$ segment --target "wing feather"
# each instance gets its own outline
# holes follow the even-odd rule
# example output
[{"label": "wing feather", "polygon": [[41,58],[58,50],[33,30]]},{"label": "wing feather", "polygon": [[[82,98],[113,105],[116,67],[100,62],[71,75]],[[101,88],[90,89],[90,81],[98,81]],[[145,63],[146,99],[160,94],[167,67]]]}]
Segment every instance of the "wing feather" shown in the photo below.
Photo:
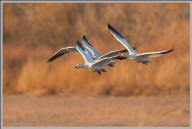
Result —
[{"label": "wing feather", "polygon": [[137,57],[148,57],[146,58],[156,57],[166,54],[173,51],[173,49],[164,51],[156,52],[151,52],[138,54]]},{"label": "wing feather", "polygon": [[91,52],[92,56],[92,58],[96,58],[96,60],[99,56],[100,58],[100,53],[90,44],[85,36],[83,36],[83,42],[86,48]]},{"label": "wing feather", "polygon": [[65,54],[71,52],[77,52],[76,48],[74,47],[65,47],[67,48],[63,48],[57,51],[57,52],[47,61],[50,62]]},{"label": "wing feather", "polygon": [[85,48],[83,48],[82,44],[78,41],[77,40],[77,44],[76,48],[79,53],[80,53],[83,58],[85,62],[85,64],[92,63],[93,63],[93,59],[87,54]]},{"label": "wing feather", "polygon": [[102,67],[109,64],[109,62],[110,64],[112,60],[121,60],[126,59],[126,57],[118,56],[115,56],[111,57],[107,57],[96,61],[93,65],[94,67],[94,65],[97,66]]},{"label": "wing feather", "polygon": [[129,51],[129,54],[136,54],[136,52],[129,44],[124,38],[124,37],[119,34],[112,26],[108,24],[108,28],[109,30],[116,39]]},{"label": "wing feather", "polygon": [[128,51],[127,49],[124,49],[120,50],[112,51],[103,55],[98,58],[101,59],[108,57],[112,57],[122,53],[124,53]]}]

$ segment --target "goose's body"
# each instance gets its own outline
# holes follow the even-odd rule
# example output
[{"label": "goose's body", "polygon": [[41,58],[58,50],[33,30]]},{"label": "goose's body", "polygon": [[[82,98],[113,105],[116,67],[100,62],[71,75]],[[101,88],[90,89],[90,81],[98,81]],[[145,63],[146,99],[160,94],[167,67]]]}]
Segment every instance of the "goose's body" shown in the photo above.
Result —
[{"label": "goose's body", "polygon": [[117,59],[121,60],[122,58],[119,56],[108,57],[100,59],[95,60],[95,61],[86,53],[86,49],[82,47],[81,43],[78,41],[77,40],[77,44],[76,48],[79,53],[80,53],[83,58],[85,62],[85,64],[79,64],[74,67],[77,68],[84,68],[92,70],[94,72],[98,72],[98,74],[101,74],[101,70],[103,72],[107,72],[108,70],[104,68],[104,66],[110,64],[111,61]]},{"label": "goose's body", "polygon": [[164,51],[154,52],[141,53],[139,54],[133,49],[123,37],[123,36],[120,35],[112,26],[108,24],[108,28],[109,30],[116,39],[129,51],[129,54],[123,54],[123,57],[130,58],[128,59],[133,59],[137,62],[145,64],[150,63],[152,62],[148,60],[148,58],[157,57],[163,55],[172,51],[173,51],[173,49]]}]

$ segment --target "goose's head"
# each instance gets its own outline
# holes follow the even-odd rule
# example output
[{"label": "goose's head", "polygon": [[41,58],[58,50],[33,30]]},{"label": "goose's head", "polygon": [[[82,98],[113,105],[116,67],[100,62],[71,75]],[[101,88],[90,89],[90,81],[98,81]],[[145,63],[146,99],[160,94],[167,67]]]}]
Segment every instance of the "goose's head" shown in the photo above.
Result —
[{"label": "goose's head", "polygon": [[80,68],[80,64],[78,64],[74,67],[76,68]]},{"label": "goose's head", "polygon": [[88,68],[88,66],[86,66],[88,65],[78,64],[74,67],[77,68]]}]

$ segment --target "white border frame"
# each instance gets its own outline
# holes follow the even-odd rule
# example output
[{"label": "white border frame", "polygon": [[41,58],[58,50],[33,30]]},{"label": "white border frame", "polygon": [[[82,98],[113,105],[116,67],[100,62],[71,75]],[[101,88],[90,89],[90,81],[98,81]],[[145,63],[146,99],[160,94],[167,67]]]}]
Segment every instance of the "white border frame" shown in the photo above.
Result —
[{"label": "white border frame", "polygon": [[[41,0],[43,1],[21,0],[22,1],[9,0],[2,0],[2,3],[0,0],[1,17],[0,21],[1,31],[1,59],[1,71],[0,69],[1,75],[1,125],[0,125],[2,129],[13,129],[11,128],[15,129],[26,128],[30,129],[39,128],[43,128],[41,127],[3,127],[3,4],[6,3],[189,3],[190,5],[190,126],[188,127],[181,127],[184,128],[190,128],[192,124],[192,120],[191,119],[192,113],[191,108],[192,110],[191,96],[192,92],[191,85],[192,80],[191,73],[192,71],[191,66],[191,62],[192,56],[191,58],[192,53],[191,51],[192,47],[191,44],[192,30],[192,23],[191,25],[192,17],[192,2],[188,0],[180,1],[167,1],[163,0],[157,1],[134,1],[132,0],[128,1],[124,0],[116,1],[115,0],[109,1],[105,0],[105,1],[100,0],[96,1],[92,0],[91,1],[87,0],[71,0],[64,1],[62,0],[58,1],[60,0],[53,1],[49,0],[45,1]],[[86,128],[84,127],[42,127],[45,128],[49,128],[53,129],[55,128],[59,129],[66,128]],[[138,128],[136,127],[112,127],[115,128]],[[149,127],[152,128],[169,128],[167,127]],[[88,128],[99,128],[97,127],[85,127]],[[110,127],[101,127],[104,128],[112,128]],[[171,128],[179,128],[177,127],[168,127]],[[148,127],[140,127],[143,128],[150,128]]]}]

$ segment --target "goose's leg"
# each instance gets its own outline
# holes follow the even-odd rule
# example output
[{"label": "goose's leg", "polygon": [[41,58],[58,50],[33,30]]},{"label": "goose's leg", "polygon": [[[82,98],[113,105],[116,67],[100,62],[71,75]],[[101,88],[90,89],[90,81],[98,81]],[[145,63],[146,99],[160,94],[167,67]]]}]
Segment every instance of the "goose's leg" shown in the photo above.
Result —
[{"label": "goose's leg", "polygon": [[113,67],[114,67],[114,64],[108,64],[108,66]]},{"label": "goose's leg", "polygon": [[101,71],[97,71],[98,74],[101,75]]},{"label": "goose's leg", "polygon": [[101,69],[102,72],[108,72],[108,70],[106,69]]},{"label": "goose's leg", "polygon": [[149,63],[145,62],[141,62],[146,65]]},{"label": "goose's leg", "polygon": [[147,64],[152,62],[153,61],[146,60],[142,62],[143,64],[147,65]]},{"label": "goose's leg", "polygon": [[108,65],[108,66],[113,67],[115,67],[113,66],[117,63],[113,61],[111,61]]}]

